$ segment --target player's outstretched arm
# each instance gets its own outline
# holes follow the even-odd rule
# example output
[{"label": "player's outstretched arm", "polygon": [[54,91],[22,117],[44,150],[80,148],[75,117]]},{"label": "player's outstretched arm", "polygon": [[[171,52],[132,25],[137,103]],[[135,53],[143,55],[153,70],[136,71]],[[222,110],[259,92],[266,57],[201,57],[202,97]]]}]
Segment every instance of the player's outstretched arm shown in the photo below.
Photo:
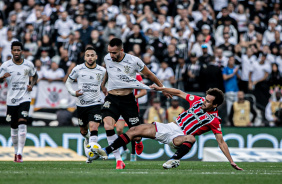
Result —
[{"label": "player's outstretched arm", "polygon": [[234,161],[233,160],[230,154],[228,147],[226,143],[223,139],[223,138],[222,134],[215,134],[216,139],[220,148],[226,157],[229,161],[232,167],[237,170],[243,170],[242,168],[238,167]]},{"label": "player's outstretched arm", "polygon": [[155,90],[158,91],[166,92],[174,96],[178,96],[184,99],[186,99],[187,93],[184,92],[178,89],[172,88],[160,87],[154,84],[150,86],[150,88]]}]

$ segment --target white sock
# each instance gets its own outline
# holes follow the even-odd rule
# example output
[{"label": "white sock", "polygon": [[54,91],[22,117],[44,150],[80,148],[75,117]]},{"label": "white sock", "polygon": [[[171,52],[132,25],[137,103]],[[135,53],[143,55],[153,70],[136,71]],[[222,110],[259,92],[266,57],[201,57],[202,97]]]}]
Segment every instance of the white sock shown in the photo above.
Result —
[{"label": "white sock", "polygon": [[89,141],[90,142],[96,142],[97,144],[98,140],[98,136],[96,135],[92,136],[90,136]]},{"label": "white sock", "polygon": [[[110,145],[118,138],[117,134],[115,134],[111,136],[107,136],[108,144]],[[121,157],[119,150],[118,148],[117,150],[113,151],[113,154],[116,159],[116,161],[121,160],[122,160]]]},{"label": "white sock", "polygon": [[18,143],[19,141],[18,147],[18,151],[17,153],[18,155],[22,155],[23,153],[23,149],[25,144],[27,131],[27,125],[23,124],[21,124],[17,127],[19,127],[19,131],[18,138],[19,136],[18,140],[19,139]]},{"label": "white sock", "polygon": [[11,128],[11,135],[12,141],[14,148],[15,154],[17,154],[18,150],[18,128],[16,129]]}]

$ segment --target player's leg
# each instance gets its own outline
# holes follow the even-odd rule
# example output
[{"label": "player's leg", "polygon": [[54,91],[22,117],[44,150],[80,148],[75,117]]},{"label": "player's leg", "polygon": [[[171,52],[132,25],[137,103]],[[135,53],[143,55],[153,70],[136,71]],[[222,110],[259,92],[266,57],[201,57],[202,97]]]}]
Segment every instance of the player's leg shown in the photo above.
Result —
[{"label": "player's leg", "polygon": [[[102,109],[102,118],[104,123],[104,127],[106,131],[107,139],[109,145],[111,145],[117,138],[118,137],[115,132],[114,127],[114,126],[120,115],[119,109],[116,103],[119,103],[119,98],[113,95],[109,94],[105,99],[105,102]],[[116,169],[124,169],[125,165],[122,160],[119,150],[115,150],[113,153],[113,154],[116,159]]]},{"label": "player's leg", "polygon": [[11,128],[11,137],[14,148],[14,162],[17,162],[18,143],[18,117],[17,113],[18,109],[18,106],[7,106],[7,109],[6,122],[10,124]]},{"label": "player's leg", "polygon": [[100,124],[102,120],[101,111],[101,105],[96,105],[89,109],[88,116],[89,125],[90,135],[89,142],[98,142],[98,129]]},{"label": "player's leg", "polygon": [[[121,103],[121,113],[124,119],[127,123],[129,127],[137,126],[141,124],[139,117],[138,107],[136,102],[135,99],[134,95],[130,96],[128,96],[128,100],[125,101]],[[141,140],[143,138],[139,137],[135,137],[133,141],[134,143],[136,140],[135,147],[136,152],[139,156],[142,153],[143,149],[143,144]],[[134,150],[132,153],[135,154]]]},{"label": "player's leg", "polygon": [[173,144],[177,149],[177,150],[173,156],[166,162],[163,164],[163,168],[167,169],[174,168],[178,167],[180,163],[180,159],[188,153],[192,147],[196,140],[194,136],[192,135],[185,135],[183,136],[179,136],[174,138],[173,140]]},{"label": "player's leg", "polygon": [[26,141],[27,127],[27,122],[29,111],[30,106],[30,102],[24,102],[19,105],[18,114],[18,147],[17,158],[17,162],[23,162],[22,158],[24,146]]},{"label": "player's leg", "polygon": [[98,153],[102,155],[102,156],[106,156],[113,152],[113,151],[126,144],[127,144],[136,137],[142,137],[154,139],[156,134],[156,130],[155,125],[151,124],[143,124],[141,125],[132,127],[125,133],[119,136],[112,144],[105,148],[98,151]]},{"label": "player's leg", "polygon": [[[122,116],[121,115],[116,123],[116,129],[117,135],[121,135],[123,133],[124,125],[125,127],[125,122]],[[124,146],[123,144],[123,151],[121,152],[121,156],[123,161],[126,160],[127,156],[128,152],[129,154],[130,152],[125,144]]]}]

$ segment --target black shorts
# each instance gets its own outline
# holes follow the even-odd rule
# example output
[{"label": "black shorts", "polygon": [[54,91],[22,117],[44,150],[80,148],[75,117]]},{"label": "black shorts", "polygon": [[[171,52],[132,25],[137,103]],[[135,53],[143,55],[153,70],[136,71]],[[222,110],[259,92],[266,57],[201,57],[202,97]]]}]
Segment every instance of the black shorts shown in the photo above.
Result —
[{"label": "black shorts", "polygon": [[27,120],[28,118],[30,106],[30,102],[24,102],[16,106],[7,106],[7,111],[6,122],[10,124],[11,124],[12,128],[17,128],[18,126],[18,121],[20,118],[25,119]]},{"label": "black shorts", "polygon": [[129,127],[136,126],[140,124],[138,109],[137,104],[135,97],[132,92],[132,94],[127,95],[123,96],[118,96],[110,94],[106,95],[105,102],[102,108],[102,117],[103,119],[108,116],[112,117],[117,122],[121,114],[122,116]]},{"label": "black shorts", "polygon": [[92,105],[94,106],[81,107],[77,106],[77,110],[78,122],[80,127],[84,127],[87,126],[90,121],[93,121],[97,123],[101,123],[102,119],[101,112],[101,105]]}]

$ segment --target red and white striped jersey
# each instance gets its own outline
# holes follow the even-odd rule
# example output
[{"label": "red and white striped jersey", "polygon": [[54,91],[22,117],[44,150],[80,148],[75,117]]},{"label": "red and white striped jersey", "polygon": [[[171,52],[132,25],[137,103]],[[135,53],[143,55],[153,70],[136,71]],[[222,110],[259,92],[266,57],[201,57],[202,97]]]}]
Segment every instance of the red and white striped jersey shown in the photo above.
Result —
[{"label": "red and white striped jersey", "polygon": [[197,136],[195,135],[200,135],[211,130],[215,134],[217,133],[222,134],[221,129],[221,119],[218,115],[218,110],[216,109],[217,110],[211,112],[207,112],[203,111],[201,107],[205,99],[201,97],[188,94],[187,93],[186,99],[190,104],[190,108],[186,111],[180,114],[176,120],[176,122],[180,127],[182,130],[184,134]]}]

